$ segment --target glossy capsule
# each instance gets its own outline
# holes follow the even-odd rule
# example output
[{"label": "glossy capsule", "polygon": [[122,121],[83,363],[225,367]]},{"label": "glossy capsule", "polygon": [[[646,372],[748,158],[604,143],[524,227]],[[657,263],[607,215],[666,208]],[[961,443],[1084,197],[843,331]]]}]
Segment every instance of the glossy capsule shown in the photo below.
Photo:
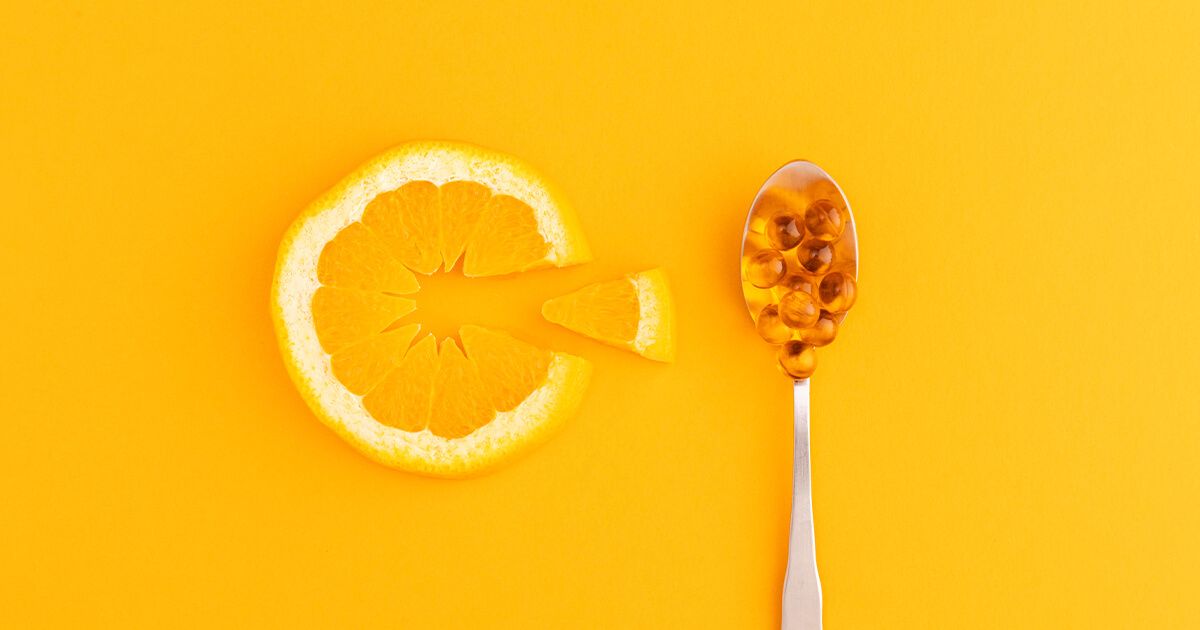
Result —
[{"label": "glossy capsule", "polygon": [[802,266],[808,273],[818,275],[826,273],[832,265],[834,258],[834,251],[832,246],[829,242],[813,239],[809,239],[802,242],[797,251],[797,258]]},{"label": "glossy capsule", "polygon": [[804,218],[805,226],[811,238],[827,242],[835,240],[841,236],[847,222],[847,214],[844,208],[827,199],[818,199],[811,203],[806,210]]},{"label": "glossy capsule", "polygon": [[782,320],[777,306],[772,304],[765,307],[761,310],[756,322],[756,328],[760,336],[766,341],[773,344],[782,344],[792,337],[793,332]]},{"label": "glossy capsule", "polygon": [[804,218],[788,210],[784,210],[773,215],[766,224],[766,235],[772,246],[781,250],[789,250],[800,244],[804,237]]},{"label": "glossy capsule", "polygon": [[815,348],[800,341],[792,340],[781,345],[777,353],[780,368],[785,374],[795,379],[802,379],[810,377],[815,371],[817,361]]},{"label": "glossy capsule", "polygon": [[847,274],[840,272],[831,272],[821,280],[818,291],[822,307],[829,312],[840,313],[847,311],[854,305],[856,298],[856,284],[853,278]]},{"label": "glossy capsule", "polygon": [[815,278],[806,274],[793,272],[784,277],[778,285],[791,291],[796,291],[815,295],[817,284]]},{"label": "glossy capsule", "polygon": [[793,291],[784,295],[780,300],[778,307],[778,311],[781,321],[792,329],[805,329],[817,323],[820,314],[820,310],[815,299],[808,293]]},{"label": "glossy capsule", "polygon": [[766,289],[774,286],[786,275],[787,267],[783,257],[779,250],[767,249],[755,253],[745,264],[746,279],[756,287]]},{"label": "glossy capsule", "polygon": [[810,327],[799,331],[799,338],[806,343],[818,347],[827,345],[835,339],[838,333],[839,326],[837,320],[837,316],[826,311],[822,311],[816,323]]}]

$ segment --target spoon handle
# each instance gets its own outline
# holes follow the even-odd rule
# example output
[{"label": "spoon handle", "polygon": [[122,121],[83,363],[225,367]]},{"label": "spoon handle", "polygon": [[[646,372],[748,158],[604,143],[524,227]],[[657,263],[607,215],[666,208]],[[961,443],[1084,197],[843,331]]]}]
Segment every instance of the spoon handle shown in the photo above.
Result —
[{"label": "spoon handle", "polygon": [[816,562],[812,507],[809,431],[809,379],[801,379],[794,382],[794,469],[793,492],[788,561],[783,593],[782,630],[820,630],[822,626],[822,597]]}]

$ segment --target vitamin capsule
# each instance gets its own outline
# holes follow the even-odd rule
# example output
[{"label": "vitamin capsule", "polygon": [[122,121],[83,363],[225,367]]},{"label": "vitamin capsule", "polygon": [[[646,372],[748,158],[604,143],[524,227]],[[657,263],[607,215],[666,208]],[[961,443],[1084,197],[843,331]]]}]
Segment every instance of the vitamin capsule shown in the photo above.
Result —
[{"label": "vitamin capsule", "polygon": [[759,288],[769,288],[776,285],[785,276],[787,269],[786,264],[781,253],[776,250],[769,249],[756,252],[745,264],[746,279]]},{"label": "vitamin capsule", "polygon": [[827,242],[835,240],[841,235],[847,222],[846,210],[828,199],[818,199],[810,204],[805,212],[805,226],[811,238]]},{"label": "vitamin capsule", "polygon": [[831,272],[821,280],[818,291],[820,300],[824,309],[833,313],[841,313],[851,309],[856,299],[856,284],[852,277],[847,274],[839,272]]},{"label": "vitamin capsule", "polygon": [[803,240],[804,234],[803,218],[793,212],[787,210],[776,213],[768,221],[766,227],[766,236],[773,246],[781,250],[788,250],[794,248]]},{"label": "vitamin capsule", "polygon": [[808,293],[792,291],[786,294],[781,298],[778,307],[778,314],[783,323],[794,329],[801,329],[808,328],[817,323],[820,313],[815,299]]},{"label": "vitamin capsule", "polygon": [[763,339],[772,344],[782,344],[792,337],[792,332],[782,320],[777,306],[772,304],[765,307],[761,310],[756,322],[757,331]]},{"label": "vitamin capsule", "polygon": [[796,291],[815,295],[816,291],[817,283],[814,277],[801,273],[789,273],[778,285],[791,291]]},{"label": "vitamin capsule", "polygon": [[791,340],[780,346],[778,353],[779,366],[785,374],[796,379],[802,379],[810,377],[816,369],[816,352],[814,347],[797,340]]},{"label": "vitamin capsule", "polygon": [[829,242],[809,238],[800,245],[796,255],[801,265],[811,274],[825,274],[830,268],[834,258],[834,250]]},{"label": "vitamin capsule", "polygon": [[800,339],[807,344],[814,346],[825,346],[832,342],[837,336],[838,330],[837,316],[826,311],[822,311],[817,321],[814,325],[798,332]]}]

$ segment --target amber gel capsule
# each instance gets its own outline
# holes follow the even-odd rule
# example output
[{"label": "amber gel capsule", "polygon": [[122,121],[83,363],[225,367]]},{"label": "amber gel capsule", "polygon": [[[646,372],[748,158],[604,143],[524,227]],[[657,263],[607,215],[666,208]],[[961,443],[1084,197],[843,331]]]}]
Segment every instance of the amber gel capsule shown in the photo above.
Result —
[{"label": "amber gel capsule", "polygon": [[781,320],[779,311],[777,306],[772,304],[765,307],[760,311],[756,324],[757,331],[763,339],[772,344],[780,344],[786,342],[792,335],[792,330]]},{"label": "amber gel capsule", "polygon": [[838,331],[838,323],[835,315],[825,311],[822,311],[817,321],[814,325],[799,332],[799,336],[802,341],[813,346],[824,346],[830,343],[836,338]]},{"label": "amber gel capsule", "polygon": [[773,246],[781,250],[789,250],[800,244],[804,236],[804,229],[803,218],[790,211],[784,211],[776,214],[767,221],[766,232],[767,238]]},{"label": "amber gel capsule", "polygon": [[818,199],[810,204],[805,213],[805,225],[811,238],[823,241],[834,241],[840,237],[847,222],[846,211],[828,199]]},{"label": "amber gel capsule", "polygon": [[746,277],[749,282],[759,288],[769,288],[776,285],[785,276],[787,269],[782,253],[770,249],[760,251],[753,255],[746,264]]},{"label": "amber gel capsule", "polygon": [[819,297],[825,310],[835,313],[841,313],[847,311],[853,306],[856,299],[856,283],[849,275],[839,272],[834,272],[825,276],[821,281],[819,287]]},{"label": "amber gel capsule", "polygon": [[833,246],[829,242],[813,239],[808,239],[801,244],[797,253],[797,257],[801,265],[811,274],[824,274],[831,268],[834,257]]},{"label": "amber gel capsule", "polygon": [[795,379],[804,379],[810,377],[816,369],[816,351],[812,346],[796,340],[792,340],[781,345],[778,354],[779,364],[782,370],[789,376]]},{"label": "amber gel capsule", "polygon": [[793,329],[800,329],[807,328],[817,323],[820,311],[816,302],[810,294],[794,291],[786,294],[781,298],[778,308],[779,315],[784,324]]},{"label": "amber gel capsule", "polygon": [[812,295],[816,294],[816,280],[811,276],[799,273],[789,273],[778,285],[792,291],[802,292]]}]

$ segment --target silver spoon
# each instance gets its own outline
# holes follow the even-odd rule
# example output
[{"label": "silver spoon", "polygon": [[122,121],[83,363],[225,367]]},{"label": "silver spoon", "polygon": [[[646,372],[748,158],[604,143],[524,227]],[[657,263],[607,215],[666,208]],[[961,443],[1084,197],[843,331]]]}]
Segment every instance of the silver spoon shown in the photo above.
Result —
[{"label": "silver spoon", "polygon": [[[782,624],[783,630],[819,630],[822,626],[822,596],[815,555],[812,507],[809,429],[810,377],[816,366],[816,348],[832,342],[856,295],[858,250],[853,215],[842,191],[828,174],[811,162],[795,160],[778,169],[762,186],[748,215],[743,237],[742,278],[745,301],[761,337],[779,346],[780,369],[794,381],[794,469],[792,509],[787,570],[783,587]],[[816,323],[806,327],[812,319],[810,299],[821,311]]]}]

